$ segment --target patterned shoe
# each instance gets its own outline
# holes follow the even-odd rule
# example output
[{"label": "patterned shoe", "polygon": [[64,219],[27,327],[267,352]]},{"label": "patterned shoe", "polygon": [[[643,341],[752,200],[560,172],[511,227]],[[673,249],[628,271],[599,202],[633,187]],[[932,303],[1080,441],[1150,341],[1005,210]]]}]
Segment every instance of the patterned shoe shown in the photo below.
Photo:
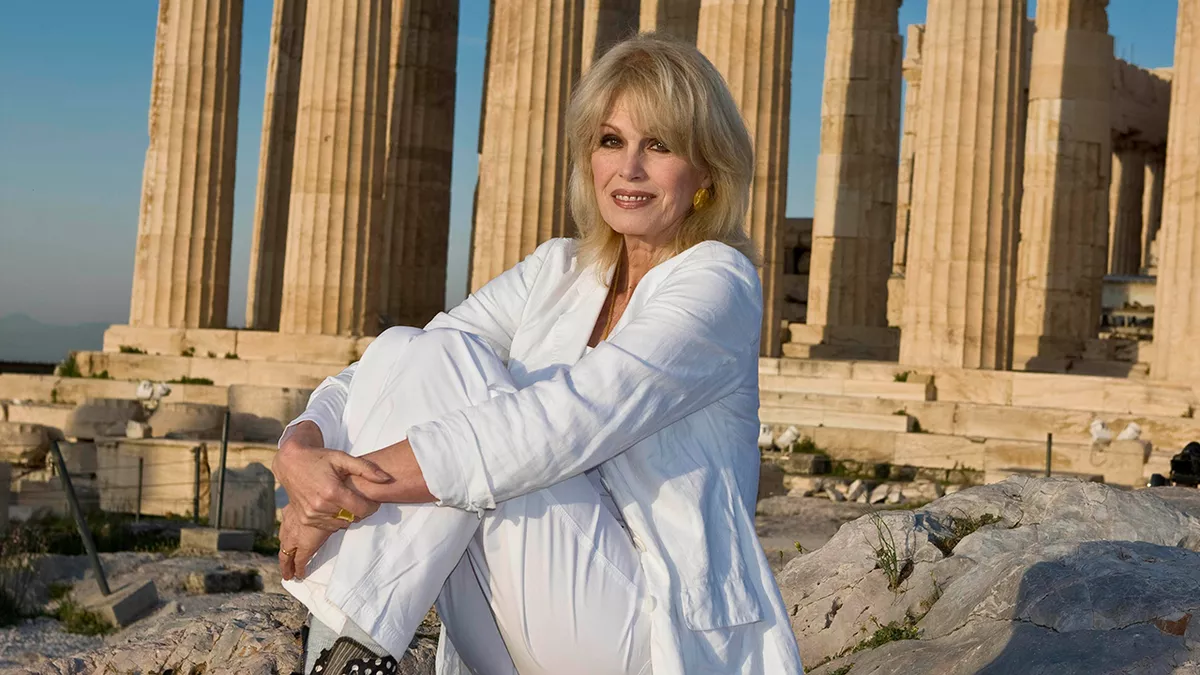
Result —
[{"label": "patterned shoe", "polygon": [[339,637],[329,649],[323,650],[315,663],[311,675],[395,675],[398,671],[398,661],[390,656],[381,656],[349,637]]}]

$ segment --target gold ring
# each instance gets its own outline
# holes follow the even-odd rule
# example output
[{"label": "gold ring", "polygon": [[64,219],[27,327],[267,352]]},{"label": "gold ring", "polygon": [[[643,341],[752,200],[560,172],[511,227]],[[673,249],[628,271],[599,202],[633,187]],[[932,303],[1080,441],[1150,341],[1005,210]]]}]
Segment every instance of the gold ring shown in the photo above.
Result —
[{"label": "gold ring", "polygon": [[294,557],[297,551],[298,551],[298,547],[294,547],[287,550],[280,551],[284,556],[290,558]]},{"label": "gold ring", "polygon": [[341,508],[335,517],[339,519],[343,520],[349,523],[355,522],[356,516],[345,508]]}]

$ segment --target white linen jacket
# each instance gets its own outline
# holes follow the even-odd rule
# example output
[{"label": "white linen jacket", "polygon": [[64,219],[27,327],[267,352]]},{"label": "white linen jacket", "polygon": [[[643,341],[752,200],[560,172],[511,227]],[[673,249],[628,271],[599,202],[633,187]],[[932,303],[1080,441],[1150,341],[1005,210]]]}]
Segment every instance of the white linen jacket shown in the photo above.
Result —
[{"label": "white linen jacket", "polygon": [[[519,390],[409,429],[408,436],[431,492],[444,505],[478,512],[598,466],[639,550],[651,597],[652,667],[655,675],[802,673],[799,651],[776,582],[757,538],[753,519],[759,474],[758,427],[758,362],[762,300],[757,272],[747,257],[719,242],[704,242],[652,268],[640,282],[608,340],[584,355],[608,289],[594,267],[578,267],[573,239],[554,239],[425,327],[458,329],[484,338],[505,361]],[[319,424],[328,445],[347,448],[341,414],[355,365],[317,388],[303,417]],[[460,673],[452,646],[443,644],[438,673]]]}]

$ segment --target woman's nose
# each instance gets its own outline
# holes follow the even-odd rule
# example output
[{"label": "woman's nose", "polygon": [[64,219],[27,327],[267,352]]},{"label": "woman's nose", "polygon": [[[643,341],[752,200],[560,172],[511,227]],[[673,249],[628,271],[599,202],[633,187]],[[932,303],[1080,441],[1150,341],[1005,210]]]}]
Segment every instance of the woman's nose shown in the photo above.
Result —
[{"label": "woman's nose", "polygon": [[631,148],[624,154],[621,170],[622,177],[628,180],[639,179],[644,177],[644,173],[643,154],[641,150],[636,148]]}]

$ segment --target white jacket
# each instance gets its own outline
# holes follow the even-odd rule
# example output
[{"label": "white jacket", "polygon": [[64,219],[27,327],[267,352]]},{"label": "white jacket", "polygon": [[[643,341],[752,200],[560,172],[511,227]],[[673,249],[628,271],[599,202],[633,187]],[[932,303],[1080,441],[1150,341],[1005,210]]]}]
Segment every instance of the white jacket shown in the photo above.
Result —
[{"label": "white jacket", "polygon": [[[777,585],[756,535],[754,516],[760,461],[758,448],[758,363],[762,302],[757,272],[746,256],[718,242],[704,242],[654,267],[643,277],[609,339],[583,355],[608,290],[593,267],[578,269],[572,239],[555,239],[542,244],[534,253],[446,313],[439,314],[426,328],[451,328],[481,336],[505,360],[519,391],[411,428],[407,434],[431,491],[441,504],[479,512],[511,497],[534,491],[598,466],[639,550],[652,598],[652,665],[655,675],[696,675],[704,673],[789,674],[802,672],[799,653]],[[320,425],[327,445],[346,448],[341,416],[354,365],[317,388],[303,417]]]}]

